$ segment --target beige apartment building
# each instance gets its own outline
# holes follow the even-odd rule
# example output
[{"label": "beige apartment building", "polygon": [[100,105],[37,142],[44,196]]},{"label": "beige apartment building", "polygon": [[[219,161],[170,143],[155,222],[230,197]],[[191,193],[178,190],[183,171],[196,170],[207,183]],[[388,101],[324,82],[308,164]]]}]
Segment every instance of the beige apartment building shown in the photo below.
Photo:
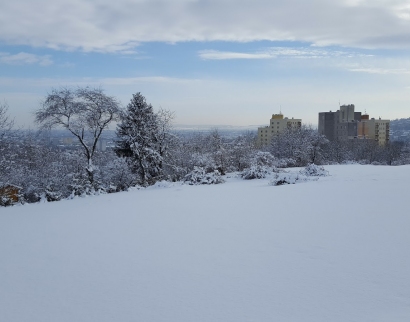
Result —
[{"label": "beige apartment building", "polygon": [[369,119],[369,115],[365,114],[361,116],[361,122],[358,123],[358,133],[357,138],[362,139],[372,139],[376,141],[381,145],[384,145],[389,142],[390,130],[390,120],[382,119],[381,118],[377,119],[373,118]]},{"label": "beige apartment building", "polygon": [[296,129],[301,127],[302,120],[300,119],[289,118],[280,113],[281,114],[273,114],[270,120],[270,125],[268,126],[258,128],[258,145],[262,146],[265,145],[269,145],[273,137],[277,136],[282,133],[287,129]]}]

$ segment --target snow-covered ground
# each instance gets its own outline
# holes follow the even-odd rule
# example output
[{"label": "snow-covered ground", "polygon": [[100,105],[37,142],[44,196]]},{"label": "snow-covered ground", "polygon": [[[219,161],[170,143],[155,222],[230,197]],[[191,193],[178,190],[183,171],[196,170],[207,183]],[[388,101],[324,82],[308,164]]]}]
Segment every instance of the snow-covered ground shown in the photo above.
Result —
[{"label": "snow-covered ground", "polygon": [[332,175],[316,181],[284,186],[268,186],[268,179],[246,181],[232,177],[222,185],[198,186],[171,184],[167,187],[152,187],[147,189],[53,203],[0,208],[0,322],[57,322],[206,321],[236,322],[245,321],[361,321],[410,321],[410,212],[409,196],[410,166],[391,167],[381,166],[343,165],[325,167]]}]

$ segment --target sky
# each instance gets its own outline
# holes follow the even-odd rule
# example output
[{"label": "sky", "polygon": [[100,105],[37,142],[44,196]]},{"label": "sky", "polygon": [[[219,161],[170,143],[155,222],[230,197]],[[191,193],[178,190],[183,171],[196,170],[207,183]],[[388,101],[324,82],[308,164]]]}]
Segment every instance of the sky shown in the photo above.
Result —
[{"label": "sky", "polygon": [[21,0],[0,2],[0,102],[9,105],[9,114],[15,118],[16,125],[27,128],[35,127],[33,113],[53,88],[86,86],[103,88],[106,94],[118,98],[125,108],[133,94],[139,92],[157,109],[161,107],[175,113],[175,125],[245,126],[268,124],[272,114],[281,112],[287,117],[301,118],[303,123],[316,125],[319,112],[337,110],[342,104],[355,104],[356,111],[367,112],[372,117],[390,119],[410,117],[410,0],[138,0],[52,0]]}]

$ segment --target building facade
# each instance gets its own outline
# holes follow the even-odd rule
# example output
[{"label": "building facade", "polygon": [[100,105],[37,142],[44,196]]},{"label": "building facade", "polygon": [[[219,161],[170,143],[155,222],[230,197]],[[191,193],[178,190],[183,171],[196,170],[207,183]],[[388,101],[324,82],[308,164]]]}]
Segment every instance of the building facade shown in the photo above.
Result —
[{"label": "building facade", "polygon": [[325,135],[330,141],[352,139],[357,137],[357,124],[361,119],[361,112],[355,112],[354,109],[355,108],[353,104],[348,105],[344,105],[339,108],[341,109],[333,113],[332,111],[319,113],[319,118],[318,127],[319,133]]},{"label": "building facade", "polygon": [[296,129],[301,127],[302,121],[301,119],[297,119],[284,117],[284,115],[280,113],[281,114],[273,114],[270,122],[269,126],[262,127],[258,128],[258,145],[262,146],[265,145],[270,145],[272,138],[277,136],[283,132],[288,129]]},{"label": "building facade", "polygon": [[362,119],[358,126],[358,139],[372,139],[376,141],[381,145],[384,145],[389,142],[390,136],[390,120],[384,120],[380,118],[378,119],[373,118],[369,119],[369,116],[366,114],[362,115]]},{"label": "building facade", "polygon": [[318,132],[324,135],[331,141],[355,139],[371,139],[376,141],[381,145],[386,144],[389,140],[390,133],[389,128],[390,120],[384,120],[369,119],[369,116],[360,112],[355,112],[355,106],[351,104],[349,105],[344,105],[340,106],[340,109],[335,112],[323,112],[319,113]]}]

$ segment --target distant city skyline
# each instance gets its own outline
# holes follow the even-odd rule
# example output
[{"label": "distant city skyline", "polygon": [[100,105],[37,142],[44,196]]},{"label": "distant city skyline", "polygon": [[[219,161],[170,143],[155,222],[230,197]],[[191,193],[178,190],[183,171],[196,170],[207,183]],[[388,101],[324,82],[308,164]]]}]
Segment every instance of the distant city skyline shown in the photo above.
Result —
[{"label": "distant city skyline", "polygon": [[303,123],[317,125],[319,112],[334,111],[344,104],[354,104],[358,110],[365,111],[372,117],[390,119],[410,117],[410,2],[406,0],[317,0],[308,2],[301,0],[259,0],[234,2],[229,0],[212,1],[198,0],[153,1],[101,0],[90,2],[82,0],[30,1],[0,3],[0,100],[8,102],[10,115],[14,117],[18,126],[34,128],[33,113],[50,90],[63,86],[83,86],[102,87],[107,95],[116,96],[125,107],[133,93],[141,92],[156,110],[161,107],[175,112],[177,125],[208,126],[255,126],[268,124],[271,115],[281,111],[285,116],[301,119]]}]

